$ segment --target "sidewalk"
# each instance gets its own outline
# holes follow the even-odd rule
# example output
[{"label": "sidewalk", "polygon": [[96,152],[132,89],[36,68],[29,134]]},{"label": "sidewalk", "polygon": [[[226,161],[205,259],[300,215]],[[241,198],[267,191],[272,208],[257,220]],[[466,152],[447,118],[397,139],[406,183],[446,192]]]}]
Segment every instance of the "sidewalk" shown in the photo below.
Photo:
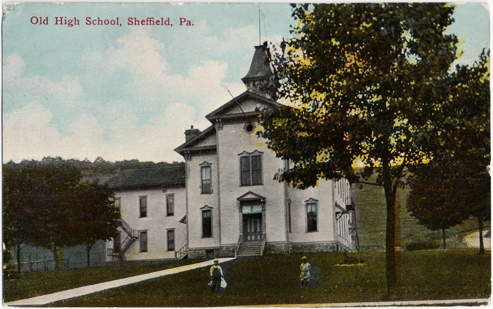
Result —
[{"label": "sidewalk", "polygon": [[[195,269],[209,266],[213,264],[213,260],[183,266],[164,270],[141,275],[120,279],[101,283],[77,288],[40,296],[6,303],[3,305],[10,306],[43,306],[55,302],[99,292],[119,287],[165,276]],[[219,263],[226,262],[235,259],[233,258],[219,258]]]}]

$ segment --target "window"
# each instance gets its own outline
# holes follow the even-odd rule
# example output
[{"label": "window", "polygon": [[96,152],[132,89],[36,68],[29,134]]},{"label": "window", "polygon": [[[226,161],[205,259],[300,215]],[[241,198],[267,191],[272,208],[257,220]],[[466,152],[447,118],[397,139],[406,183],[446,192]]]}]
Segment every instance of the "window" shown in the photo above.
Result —
[{"label": "window", "polygon": [[170,251],[174,251],[175,249],[175,233],[174,229],[169,229],[171,230],[167,230],[167,250]]},{"label": "window", "polygon": [[204,194],[210,194],[212,193],[211,182],[211,167],[210,165],[206,165],[201,167],[201,193]]},{"label": "window", "polygon": [[256,151],[252,153],[245,153],[241,154],[240,161],[240,182],[241,186],[258,185],[262,185],[262,157],[260,152]]},{"label": "window", "polygon": [[202,210],[202,237],[204,238],[208,238],[212,237],[212,210],[210,209],[206,209]]},{"label": "window", "polygon": [[147,196],[141,196],[139,197],[140,213],[140,217],[143,218],[143,217],[147,217]]},{"label": "window", "polygon": [[166,197],[166,215],[169,216],[173,216],[174,214],[174,194],[167,194]]},{"label": "window", "polygon": [[318,203],[312,199],[310,199],[310,201],[306,203],[307,215],[307,232],[314,232],[318,231]]},{"label": "window", "polygon": [[147,231],[141,231],[140,234],[140,252],[147,252],[147,245],[148,247],[147,238]]}]

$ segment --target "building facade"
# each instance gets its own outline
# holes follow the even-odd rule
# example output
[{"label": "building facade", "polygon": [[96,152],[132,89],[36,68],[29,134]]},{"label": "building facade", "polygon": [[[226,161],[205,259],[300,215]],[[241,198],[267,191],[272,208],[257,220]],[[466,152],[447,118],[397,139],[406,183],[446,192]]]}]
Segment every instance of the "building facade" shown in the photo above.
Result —
[{"label": "building facade", "polygon": [[189,257],[209,257],[248,255],[260,255],[266,253],[321,252],[333,251],[343,248],[354,248],[357,244],[356,218],[349,184],[346,180],[332,181],[320,181],[316,187],[303,190],[294,189],[275,180],[274,176],[278,171],[289,168],[289,162],[279,158],[266,147],[266,141],[256,135],[260,127],[259,118],[261,110],[281,108],[281,104],[275,101],[271,78],[270,55],[266,44],[256,47],[250,70],[242,80],[247,88],[245,92],[205,116],[212,124],[203,131],[192,128],[185,131],[185,143],[174,150],[185,158],[185,164],[163,168],[142,169],[122,172],[107,182],[116,194],[115,202],[121,209],[121,227],[119,236],[107,244],[108,260],[122,259],[131,260],[163,259]]},{"label": "building facade", "polygon": [[201,132],[193,127],[185,132],[186,142],[174,150],[185,158],[187,169],[186,191],[188,250],[189,256],[227,256],[249,254],[327,251],[333,251],[341,247],[352,248],[357,244],[355,212],[352,202],[349,183],[345,180],[335,181],[320,181],[317,187],[304,190],[293,189],[275,180],[274,175],[280,170],[289,168],[289,162],[276,157],[266,146],[265,140],[257,137],[260,110],[278,108],[282,105],[272,99],[270,80],[271,75],[269,53],[265,44],[256,48],[250,69],[242,80],[247,87],[246,91],[206,116],[211,123],[210,127]]},{"label": "building facade", "polygon": [[180,250],[186,248],[186,220],[185,215],[186,211],[185,168],[184,164],[165,167],[160,167],[123,171],[106,182],[115,191],[115,205],[120,208],[120,226],[118,235],[111,241],[107,242],[107,260],[135,260],[172,259],[180,257]]}]

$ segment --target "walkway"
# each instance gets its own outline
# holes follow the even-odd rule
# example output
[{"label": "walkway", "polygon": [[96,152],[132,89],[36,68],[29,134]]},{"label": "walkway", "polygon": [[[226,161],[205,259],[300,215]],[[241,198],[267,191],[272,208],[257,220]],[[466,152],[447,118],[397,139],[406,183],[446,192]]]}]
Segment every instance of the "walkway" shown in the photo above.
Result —
[{"label": "walkway", "polygon": [[[6,306],[40,306],[47,305],[54,302],[65,300],[72,298],[79,297],[119,287],[165,276],[195,269],[209,266],[213,264],[213,260],[183,266],[164,270],[141,275],[120,279],[101,283],[72,289],[54,293],[31,298],[5,303]],[[219,263],[230,261],[235,258],[219,258]]]}]

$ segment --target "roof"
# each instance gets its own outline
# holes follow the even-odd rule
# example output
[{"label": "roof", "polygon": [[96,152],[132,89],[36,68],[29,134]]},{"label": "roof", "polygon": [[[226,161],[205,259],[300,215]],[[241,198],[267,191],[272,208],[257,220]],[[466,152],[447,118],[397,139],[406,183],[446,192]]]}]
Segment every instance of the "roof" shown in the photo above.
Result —
[{"label": "roof", "polygon": [[169,166],[127,170],[122,171],[115,176],[106,181],[109,187],[115,190],[127,190],[138,189],[155,188],[178,187],[185,187],[185,164],[177,164]]},{"label": "roof", "polygon": [[206,129],[198,134],[175,149],[174,150],[179,153],[182,154],[186,151],[197,150],[215,150],[216,146],[215,145],[200,147],[195,147],[193,146],[202,141],[208,137],[216,133],[215,126],[211,126]]},{"label": "roof", "polygon": [[263,45],[255,46],[255,52],[251,64],[250,68],[246,76],[242,78],[242,82],[249,79],[261,79],[270,76],[273,72],[270,66],[270,55],[269,51],[267,47],[267,41]]},{"label": "roof", "polygon": [[[283,106],[282,104],[276,101],[263,96],[251,91],[247,90],[235,98],[226,103],[212,112],[205,116],[209,121],[213,122],[214,119],[223,118],[230,118],[238,116],[243,117],[246,115],[241,113],[236,115],[232,115],[224,116],[228,111],[238,106],[238,104],[249,99],[253,99],[257,101],[265,104],[273,108],[279,108]],[[260,111],[253,113],[248,113],[246,114],[256,115],[260,114]]]}]

